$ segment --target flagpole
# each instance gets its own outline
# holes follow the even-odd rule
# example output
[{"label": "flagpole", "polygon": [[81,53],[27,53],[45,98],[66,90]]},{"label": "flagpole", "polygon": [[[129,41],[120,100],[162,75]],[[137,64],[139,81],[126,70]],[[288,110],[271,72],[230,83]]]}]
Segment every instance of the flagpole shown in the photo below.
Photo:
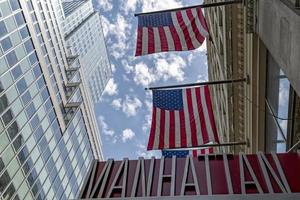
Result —
[{"label": "flagpole", "polygon": [[135,13],[134,16],[137,17],[135,16],[147,15],[151,14],[160,13],[176,11],[184,9],[190,9],[199,7],[203,8],[207,8],[219,6],[231,5],[232,4],[242,3],[244,1],[242,0],[231,0],[229,1],[217,2],[213,3],[197,5],[184,7],[171,9],[163,10],[159,11],[155,11],[142,13]]},{"label": "flagpole", "polygon": [[247,76],[246,78],[234,79],[225,80],[217,81],[200,82],[194,83],[183,84],[175,85],[163,86],[153,87],[145,88],[145,90],[149,90],[166,89],[177,88],[188,87],[197,86],[210,85],[214,85],[225,84],[241,82],[245,82],[249,83],[249,77]]},{"label": "flagpole", "polygon": [[232,146],[244,145],[248,145],[248,142],[244,141],[239,141],[241,142],[235,142],[221,143],[217,143],[205,144],[197,146],[189,147],[187,148],[179,147],[167,149],[165,150],[184,150],[186,149],[191,150],[195,150],[199,148],[215,147]]}]

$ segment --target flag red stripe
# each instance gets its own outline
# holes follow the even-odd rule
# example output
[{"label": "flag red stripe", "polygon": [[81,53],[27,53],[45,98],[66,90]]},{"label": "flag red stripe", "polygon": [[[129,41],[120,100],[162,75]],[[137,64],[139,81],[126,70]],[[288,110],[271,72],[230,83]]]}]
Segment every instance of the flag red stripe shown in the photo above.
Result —
[{"label": "flag red stripe", "polygon": [[142,43],[143,33],[143,29],[142,27],[138,27],[137,39],[136,50],[136,56],[140,56],[142,53]]},{"label": "flag red stripe", "polygon": [[209,149],[209,154],[212,154],[213,152],[213,148],[209,148],[208,151]]},{"label": "flag red stripe", "polygon": [[186,129],[185,124],[185,120],[184,111],[182,110],[179,111],[180,125],[180,133],[181,143],[181,147],[187,147]]},{"label": "flag red stripe", "polygon": [[192,150],[193,157],[197,157],[198,155],[197,154],[197,150]]},{"label": "flag red stripe", "polygon": [[213,112],[211,99],[210,94],[209,88],[208,86],[204,86],[205,96],[209,118],[212,129],[214,136],[215,142],[219,142],[218,133],[217,135],[217,130],[216,126]]},{"label": "flag red stripe", "polygon": [[189,9],[185,12],[187,12],[187,15],[191,23],[192,28],[197,40],[198,40],[201,45],[205,39],[199,31],[199,30],[196,24],[196,17],[198,16],[194,17],[191,10],[192,9]]},{"label": "flag red stripe", "polygon": [[182,47],[179,36],[175,28],[176,27],[171,26],[169,27],[170,29],[170,33],[171,31],[172,38],[174,42],[175,50],[177,51],[181,51],[182,49]]},{"label": "flag red stripe", "polygon": [[170,148],[174,148],[175,146],[175,111],[173,110],[169,112],[170,114],[170,120],[169,135],[169,146]]},{"label": "flag red stripe", "polygon": [[156,109],[157,108],[153,107],[152,116],[152,122],[151,126],[149,139],[148,143],[147,150],[152,150],[153,148],[154,140],[155,136],[156,124]]},{"label": "flag red stripe", "polygon": [[169,50],[168,45],[168,43],[165,32],[163,27],[158,27],[160,39],[161,45],[161,51],[167,51]]},{"label": "flag red stripe", "polygon": [[207,149],[200,149],[201,156],[202,155],[206,154],[205,153],[205,150]]},{"label": "flag red stripe", "polygon": [[154,32],[152,27],[148,27],[148,54],[154,53],[155,51],[155,43]]},{"label": "flag red stripe", "polygon": [[164,143],[165,125],[165,110],[161,109],[160,108],[161,113],[160,114],[160,131],[159,135],[160,133],[159,138],[159,149],[164,149],[165,146]]},{"label": "flag red stripe", "polygon": [[197,8],[196,10],[197,10],[198,17],[200,20],[200,22],[204,30],[206,30],[208,33],[208,29],[207,24],[202,12],[201,8]]},{"label": "flag red stripe", "polygon": [[191,88],[187,88],[189,89],[186,89],[187,100],[188,108],[189,118],[191,130],[191,137],[192,145],[194,146],[198,146],[196,129],[195,116],[194,118],[193,106],[191,90]]},{"label": "flag red stripe", "polygon": [[195,88],[196,92],[197,105],[199,113],[199,120],[200,120],[202,136],[203,140],[203,144],[208,143],[209,141],[209,139],[206,125],[203,111],[203,106],[201,101],[201,97],[200,88],[198,87],[199,88]]},{"label": "flag red stripe", "polygon": [[177,19],[180,26],[183,32],[185,39],[188,49],[189,50],[195,49],[194,48],[190,35],[188,31],[188,29],[183,19],[181,11],[177,11],[179,12],[176,12]]}]

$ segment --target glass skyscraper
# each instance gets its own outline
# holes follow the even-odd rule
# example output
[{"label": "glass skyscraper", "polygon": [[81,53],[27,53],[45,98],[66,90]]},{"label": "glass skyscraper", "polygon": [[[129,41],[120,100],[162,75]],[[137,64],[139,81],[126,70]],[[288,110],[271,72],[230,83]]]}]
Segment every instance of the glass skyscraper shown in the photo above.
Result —
[{"label": "glass skyscraper", "polygon": [[[77,0],[65,2],[58,0],[0,0],[0,157],[0,199],[73,199],[77,197],[84,178],[91,164],[94,159],[103,159],[101,148],[101,142],[92,102],[96,102],[101,94],[111,72],[107,56],[98,13],[94,12],[91,1],[85,0]],[[101,87],[91,81],[86,81],[92,76],[95,82],[100,81]],[[81,41],[77,33],[85,34]],[[86,8],[90,11],[88,12],[79,11]],[[79,16],[71,22],[72,16]],[[93,71],[93,75],[89,75],[88,71]],[[84,40],[89,36],[91,40]],[[90,93],[94,96],[90,100]],[[91,50],[95,46],[95,51]]]}]

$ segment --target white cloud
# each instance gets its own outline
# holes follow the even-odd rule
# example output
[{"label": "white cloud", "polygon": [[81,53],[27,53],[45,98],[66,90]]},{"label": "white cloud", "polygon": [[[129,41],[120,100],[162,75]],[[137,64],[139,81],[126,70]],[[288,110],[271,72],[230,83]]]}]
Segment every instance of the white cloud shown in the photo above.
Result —
[{"label": "white cloud", "polygon": [[111,78],[108,82],[104,91],[104,94],[109,94],[107,95],[112,96],[118,94],[118,87],[117,82],[116,84],[113,78]]},{"label": "white cloud", "polygon": [[174,79],[178,81],[183,81],[185,77],[184,69],[187,65],[185,60],[180,56],[175,55],[169,56],[161,55],[159,56],[154,56],[153,59],[154,64],[154,68],[149,68],[145,63],[141,62],[135,65],[134,68],[134,80],[137,85],[141,85],[145,87],[149,86],[152,83],[162,80],[166,81],[170,79]]},{"label": "white cloud", "polygon": [[181,2],[182,1],[176,0],[149,0],[145,1],[141,1],[142,3],[142,10],[143,12],[147,12],[157,10],[161,10],[174,8],[181,7],[183,6]]},{"label": "white cloud", "polygon": [[116,19],[113,21],[108,20],[106,17],[102,17],[104,35],[109,37],[108,42],[107,42],[109,46],[109,50],[111,50],[111,53],[117,60],[125,55],[126,51],[129,47],[130,46],[126,44],[126,42],[128,38],[132,39],[130,36],[132,27],[131,23],[128,22],[121,14],[117,14]]},{"label": "white cloud", "polygon": [[100,115],[98,118],[100,124],[101,132],[105,135],[109,136],[113,136],[115,133],[115,131],[113,129],[109,128],[107,122],[106,124],[104,116]]},{"label": "white cloud", "polygon": [[132,137],[135,137],[135,133],[130,129],[125,129],[124,131],[123,129],[122,136],[122,141],[125,142],[134,138]]},{"label": "white cloud", "polygon": [[127,95],[126,94],[126,98],[123,102],[123,104],[122,111],[128,116],[126,117],[135,116],[137,113],[139,108],[140,109],[142,106],[142,102],[136,97],[131,97]]},{"label": "white cloud", "polygon": [[180,56],[172,56],[165,59],[157,59],[155,64],[156,66],[156,72],[157,70],[156,76],[160,77],[164,80],[169,80],[167,79],[173,78],[177,80],[178,81],[183,81],[184,79],[184,73],[183,69],[186,67],[186,63],[182,57]]},{"label": "white cloud", "polygon": [[145,63],[141,62],[137,64],[136,64],[134,68],[134,80],[137,85],[143,85],[145,87],[154,82],[156,78],[155,77],[154,73],[149,69]]},{"label": "white cloud", "polygon": [[114,99],[111,104],[116,110],[119,110],[122,106],[122,102],[121,98],[117,98],[119,99]]},{"label": "white cloud", "polygon": [[127,74],[131,73],[134,69],[133,66],[129,65],[127,60],[123,59],[122,61],[121,59],[122,66],[123,64],[124,69]]},{"label": "white cloud", "polygon": [[138,4],[140,0],[124,0],[121,9],[127,16],[128,13],[136,11],[137,7]]},{"label": "white cloud", "polygon": [[98,0],[96,1],[97,3],[97,8],[103,9],[104,11],[108,11],[112,10],[113,6],[113,5],[111,1],[113,0]]}]

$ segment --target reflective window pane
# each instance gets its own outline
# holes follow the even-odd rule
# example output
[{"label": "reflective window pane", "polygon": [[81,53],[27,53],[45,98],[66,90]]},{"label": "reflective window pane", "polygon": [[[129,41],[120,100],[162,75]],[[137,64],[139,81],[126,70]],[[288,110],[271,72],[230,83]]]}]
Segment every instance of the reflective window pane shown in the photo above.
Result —
[{"label": "reflective window pane", "polygon": [[21,76],[22,75],[22,71],[20,66],[18,64],[17,66],[13,68],[11,72],[12,72],[13,77],[15,80]]},{"label": "reflective window pane", "polygon": [[11,48],[13,46],[11,41],[10,38],[11,37],[7,37],[5,38],[1,41],[1,45],[4,52],[5,52]]},{"label": "reflective window pane", "polygon": [[8,32],[6,27],[4,21],[0,21],[0,37],[4,36],[7,32]]},{"label": "reflective window pane", "polygon": [[17,0],[9,0],[11,7],[13,11],[19,9],[20,7],[19,1]]},{"label": "reflective window pane", "polygon": [[22,13],[20,12],[15,15],[15,19],[16,21],[18,26],[20,26],[25,23],[24,17]]},{"label": "reflective window pane", "polygon": [[14,50],[10,52],[6,55],[6,57],[7,61],[10,67],[14,66],[18,61],[15,51]]}]

